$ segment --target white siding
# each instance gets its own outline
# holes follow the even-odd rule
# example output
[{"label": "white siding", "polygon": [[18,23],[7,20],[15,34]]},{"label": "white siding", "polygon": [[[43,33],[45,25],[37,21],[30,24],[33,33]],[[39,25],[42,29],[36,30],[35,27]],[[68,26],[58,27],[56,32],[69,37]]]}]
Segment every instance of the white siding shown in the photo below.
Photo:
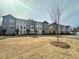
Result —
[{"label": "white siding", "polygon": [[42,31],[42,23],[41,22],[37,22],[36,26],[37,30],[37,34],[43,34]]},{"label": "white siding", "polygon": [[16,20],[16,29],[19,29],[19,35],[23,35],[26,34],[26,20],[18,20],[20,19]]}]

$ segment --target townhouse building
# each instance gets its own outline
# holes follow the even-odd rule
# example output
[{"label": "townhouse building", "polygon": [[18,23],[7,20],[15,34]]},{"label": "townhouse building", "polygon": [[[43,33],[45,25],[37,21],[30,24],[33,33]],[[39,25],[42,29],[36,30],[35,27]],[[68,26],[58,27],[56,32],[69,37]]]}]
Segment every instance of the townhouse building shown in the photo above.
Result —
[{"label": "townhouse building", "polygon": [[37,22],[37,20],[35,25],[37,33],[38,34],[43,34],[43,31],[42,22]]},{"label": "townhouse building", "polygon": [[71,31],[74,29],[68,25],[66,27],[66,32],[67,34],[71,34]]},{"label": "townhouse building", "polygon": [[5,15],[4,17],[3,15],[2,28],[6,30],[5,33],[7,35],[22,35],[26,34],[26,20],[22,19],[18,19],[11,15]]},{"label": "townhouse building", "polygon": [[0,36],[1,34],[2,27],[0,25]]},{"label": "townhouse building", "polygon": [[42,24],[43,34],[48,34],[48,24],[50,24],[46,21],[45,20]]},{"label": "townhouse building", "polygon": [[52,24],[49,24],[48,27],[48,32],[49,34],[53,34],[54,33],[54,29]]},{"label": "townhouse building", "polygon": [[4,31],[5,29],[5,34],[8,35],[14,35],[15,33],[15,25],[16,27],[15,22],[15,17],[14,17],[11,15],[6,15],[1,17],[3,17],[2,23],[2,27]]},{"label": "townhouse building", "polygon": [[57,28],[56,23],[51,23],[53,24],[49,24],[48,29],[48,33],[51,34],[56,34],[57,32]]},{"label": "townhouse building", "polygon": [[26,28],[26,20],[22,19],[16,19],[16,25],[15,23],[16,29],[15,34],[18,35],[25,35],[27,33]]},{"label": "townhouse building", "polygon": [[[70,26],[66,26],[61,24],[58,25],[58,30],[57,29],[57,24],[55,22],[51,24],[50,24],[46,21],[43,22],[35,21],[32,19],[25,20],[23,19],[19,19],[11,15],[6,15],[1,17],[3,18],[2,22],[2,29],[0,29],[0,33],[1,33],[8,35],[19,35],[32,34],[56,34],[57,32],[58,31],[60,35],[61,34],[68,34],[72,31],[71,30]],[[1,31],[2,31],[3,32],[1,32]]]},{"label": "townhouse building", "polygon": [[66,34],[66,26],[60,24],[58,28],[59,32],[59,34]]},{"label": "townhouse building", "polygon": [[26,20],[27,24],[26,26],[27,32],[27,34],[42,34],[42,22],[35,21],[32,19],[28,19],[30,20]]},{"label": "townhouse building", "polygon": [[35,29],[36,31],[35,23],[37,22],[32,19],[28,19],[27,21],[26,19],[26,28],[27,34],[36,34],[36,33]]},{"label": "townhouse building", "polygon": [[57,27],[56,23],[51,23],[53,24],[50,24],[48,28],[48,32],[51,34],[56,34],[58,30],[58,34],[70,34],[71,30],[70,26],[66,26],[61,24],[58,25],[58,29],[57,31]]},{"label": "townhouse building", "polygon": [[45,27],[41,24],[44,24],[42,22],[34,21],[33,19],[29,19],[27,20],[15,18],[14,16],[10,15],[7,15],[3,16],[3,18],[2,25],[3,29],[7,30],[5,32],[6,35],[19,35],[32,34],[43,34],[43,27]]}]

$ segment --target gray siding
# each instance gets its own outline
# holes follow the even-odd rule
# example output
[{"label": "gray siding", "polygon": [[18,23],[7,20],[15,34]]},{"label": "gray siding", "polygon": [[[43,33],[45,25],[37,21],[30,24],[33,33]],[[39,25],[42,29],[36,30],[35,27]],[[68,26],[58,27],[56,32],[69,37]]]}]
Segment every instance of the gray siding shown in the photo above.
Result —
[{"label": "gray siding", "polygon": [[7,16],[3,16],[3,20],[2,25],[3,29],[6,29],[6,34],[9,35],[13,35],[15,32],[15,18],[14,17],[10,15],[5,15]]}]

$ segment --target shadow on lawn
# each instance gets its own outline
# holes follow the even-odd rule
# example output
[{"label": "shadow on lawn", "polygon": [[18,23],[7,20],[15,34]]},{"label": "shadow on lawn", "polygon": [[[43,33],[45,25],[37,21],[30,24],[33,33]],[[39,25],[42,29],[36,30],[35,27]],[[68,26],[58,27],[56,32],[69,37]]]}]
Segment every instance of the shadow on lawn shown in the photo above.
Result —
[{"label": "shadow on lawn", "polygon": [[65,49],[69,49],[71,46],[68,44],[64,42],[57,42],[53,41],[55,42],[50,42],[51,45],[58,47]]}]

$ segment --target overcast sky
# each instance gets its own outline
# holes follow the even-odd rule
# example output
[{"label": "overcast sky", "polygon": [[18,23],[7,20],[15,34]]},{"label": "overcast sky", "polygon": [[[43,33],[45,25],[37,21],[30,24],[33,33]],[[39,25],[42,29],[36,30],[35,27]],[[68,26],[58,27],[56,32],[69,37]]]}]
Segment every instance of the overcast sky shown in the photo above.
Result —
[{"label": "overcast sky", "polygon": [[[51,22],[51,18],[50,18],[48,10],[49,12],[50,8],[53,8],[54,4],[54,0],[0,0],[0,8],[2,11],[3,15],[10,14],[11,14],[16,17],[19,18],[25,19],[32,18],[35,20],[40,21],[48,20],[46,21]],[[60,5],[63,10],[62,13],[60,20],[61,23],[66,25],[77,26],[79,25],[79,0],[59,0],[57,2],[59,5],[59,7]]]}]

